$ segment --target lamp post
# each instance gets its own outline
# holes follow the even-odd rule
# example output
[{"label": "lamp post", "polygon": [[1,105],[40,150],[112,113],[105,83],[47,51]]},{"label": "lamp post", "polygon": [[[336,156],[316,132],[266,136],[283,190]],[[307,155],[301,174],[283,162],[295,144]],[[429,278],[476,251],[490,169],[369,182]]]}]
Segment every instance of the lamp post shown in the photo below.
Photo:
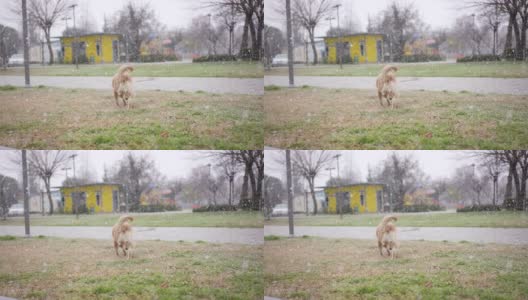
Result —
[{"label": "lamp post", "polygon": [[339,9],[341,5],[342,4],[338,4],[334,6],[333,7],[337,9],[337,28],[338,34],[337,49],[337,53],[339,57],[340,69],[342,69],[343,68],[341,50],[341,35],[340,26]]},{"label": "lamp post", "polygon": [[[339,161],[339,158],[343,155],[339,154],[337,154],[333,157],[336,159],[337,163],[337,184],[338,192],[340,193],[341,182],[340,181]],[[340,217],[342,220],[343,216],[342,205],[343,195],[340,194],[340,204],[339,209]]]},{"label": "lamp post", "polygon": [[76,26],[75,9],[77,5],[78,4],[73,4],[68,7],[73,9],[73,20],[74,26],[73,24],[74,36],[74,47],[71,49],[74,50],[75,59],[76,69],[80,68],[79,67],[78,62],[78,43]]},{"label": "lamp post", "polygon": [[78,207],[79,197],[80,196],[79,194],[75,192],[76,179],[75,164],[75,159],[77,156],[77,154],[73,154],[68,157],[73,160],[73,178],[74,188],[73,186],[74,191],[73,194],[75,199],[71,199],[74,200],[75,207],[76,219],[80,218],[79,217]]},{"label": "lamp post", "polygon": [[[26,89],[31,87],[30,81],[29,62],[29,41],[28,30],[27,7],[27,0],[22,0],[22,9],[23,31],[23,35],[24,57],[24,67],[25,81],[25,85]],[[27,230],[26,234],[29,235],[29,227],[27,227]],[[25,157],[25,152],[23,152],[23,157]]]},{"label": "lamp post", "polygon": [[[288,61],[289,83],[289,87],[292,88],[295,86],[294,83],[293,60],[293,43],[292,30],[291,9],[291,5],[290,0],[286,0],[286,11],[287,27],[287,31],[288,53]],[[293,235],[293,226],[291,230],[292,230],[291,235]],[[287,156],[289,157],[289,151]]]}]

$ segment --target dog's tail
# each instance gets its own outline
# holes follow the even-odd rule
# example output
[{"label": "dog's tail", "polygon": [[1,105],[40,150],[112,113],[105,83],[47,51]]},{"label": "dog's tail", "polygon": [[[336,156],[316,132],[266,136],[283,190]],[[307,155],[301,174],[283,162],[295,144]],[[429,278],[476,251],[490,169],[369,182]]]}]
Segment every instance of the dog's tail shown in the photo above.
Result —
[{"label": "dog's tail", "polygon": [[122,225],[123,223],[127,222],[131,221],[130,222],[134,220],[132,216],[124,215],[126,216],[121,216],[118,222],[118,224]]},{"label": "dog's tail", "polygon": [[392,215],[388,215],[383,218],[382,223],[381,221],[382,226],[386,226],[389,222],[395,221],[393,222],[397,221],[397,217]]},{"label": "dog's tail", "polygon": [[121,76],[126,72],[130,71],[130,72],[134,70],[134,68],[130,65],[124,64],[126,65],[122,65],[118,70],[117,73],[120,77]]},{"label": "dog's tail", "polygon": [[398,67],[391,65],[386,65],[382,70],[382,74],[385,76],[386,75],[390,72],[392,71],[396,72],[398,71]]}]

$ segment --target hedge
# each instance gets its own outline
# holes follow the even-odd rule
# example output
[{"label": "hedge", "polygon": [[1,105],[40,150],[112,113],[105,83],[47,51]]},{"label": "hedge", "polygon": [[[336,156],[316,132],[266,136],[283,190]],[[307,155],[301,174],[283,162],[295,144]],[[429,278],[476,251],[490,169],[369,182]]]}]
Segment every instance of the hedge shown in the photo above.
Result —
[{"label": "hedge", "polygon": [[211,205],[203,206],[198,208],[194,208],[193,211],[194,212],[206,212],[225,211],[236,211],[237,209],[237,207],[233,205],[223,204],[221,205]]},{"label": "hedge", "polygon": [[195,63],[204,62],[209,62],[228,61],[235,61],[237,60],[236,56],[232,55],[208,55],[204,56],[201,56],[193,59],[194,64]]},{"label": "hedge", "polygon": [[145,63],[152,62],[158,62],[171,61],[175,61],[179,60],[179,57],[175,55],[152,54],[151,54],[149,55],[140,55],[139,60],[141,62],[147,62]]},{"label": "hedge", "polygon": [[135,213],[136,212],[155,212],[174,211],[181,210],[181,206],[173,205],[153,204],[151,205],[140,205],[134,208]]},{"label": "hedge", "polygon": [[501,60],[500,56],[496,55],[475,55],[471,56],[468,56],[457,59],[457,63],[475,62],[492,61],[499,61]]},{"label": "hedge", "polygon": [[490,211],[500,211],[501,209],[501,207],[497,205],[475,205],[473,206],[468,206],[461,208],[457,209],[457,212],[471,212]]},{"label": "hedge", "polygon": [[414,55],[406,55],[402,56],[399,62],[413,63],[418,62],[441,61],[445,60],[445,58],[439,55],[432,55],[420,54],[416,54]]},{"label": "hedge", "polygon": [[409,205],[403,206],[400,212],[421,212],[436,211],[440,211],[445,210],[445,207],[444,207],[437,205],[429,205],[420,204],[416,205]]}]

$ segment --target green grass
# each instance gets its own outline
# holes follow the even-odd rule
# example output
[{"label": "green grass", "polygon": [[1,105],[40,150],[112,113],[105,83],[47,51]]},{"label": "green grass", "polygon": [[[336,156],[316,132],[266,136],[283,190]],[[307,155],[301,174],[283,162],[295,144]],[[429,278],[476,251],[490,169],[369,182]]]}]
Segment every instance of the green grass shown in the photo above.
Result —
[{"label": "green grass", "polygon": [[[263,218],[260,213],[252,212],[206,212],[202,213],[154,213],[130,214],[135,217],[134,226],[163,227],[223,227],[242,228],[246,227],[255,228],[259,228],[263,226]],[[112,214],[96,214],[94,215],[80,215],[79,219],[76,219],[75,215],[57,215],[49,216],[31,215],[29,223],[33,226],[113,226],[120,215]],[[13,217],[6,220],[8,221],[0,221],[0,226],[5,225],[15,225],[22,226],[25,220],[21,217]]]},{"label": "green grass", "polygon": [[274,297],[292,299],[524,299],[528,293],[528,267],[527,246],[518,246],[447,243],[437,242],[402,241],[400,249],[395,260],[380,256],[375,241],[353,240],[338,240],[320,238],[308,239],[297,238],[267,242],[264,251],[264,260],[265,294]]},{"label": "green grass", "polygon": [[266,241],[270,241],[279,240],[280,238],[279,236],[273,235],[266,235],[268,236],[264,236],[264,240]]},{"label": "green grass", "polygon": [[260,96],[221,94],[139,91],[133,99],[129,110],[116,106],[112,95],[105,91],[77,89],[73,90],[54,88],[35,88],[10,91],[0,91],[0,145],[16,148],[43,149],[204,149],[258,149],[263,147],[263,110]]},{"label": "green grass", "polygon": [[[115,255],[111,241],[78,240],[74,243],[67,239],[50,238],[45,240],[35,239],[20,239],[13,241],[0,241],[0,295],[22,299],[30,298],[49,299],[263,299],[262,255],[262,246],[250,246],[242,245],[181,243],[153,241],[138,241],[130,260]],[[179,252],[183,255],[173,255]],[[21,250],[25,255],[20,255]]]},{"label": "green grass", "polygon": [[[398,76],[407,77],[485,77],[508,78],[524,78],[528,77],[528,63],[504,62],[488,62],[486,63],[442,63],[420,64],[394,64],[399,66]],[[300,76],[377,76],[382,67],[380,64],[364,64],[362,65],[347,65],[341,70],[338,65],[323,65],[306,67],[304,66],[295,68],[295,75]],[[274,68],[270,71],[265,71],[265,75],[287,75],[288,68]]]},{"label": "green grass", "polygon": [[353,89],[295,88],[267,92],[264,97],[265,125],[265,142],[267,146],[284,149],[382,149],[456,150],[467,149],[493,150],[502,149],[523,149],[528,147],[528,96],[500,95],[481,95],[470,93],[451,93],[420,91],[402,91],[393,108],[381,107],[374,91]]},{"label": "green grass", "polygon": [[17,238],[14,236],[6,235],[4,236],[0,236],[0,241],[7,241],[14,240]]},{"label": "green grass", "polygon": [[[241,78],[261,78],[263,75],[263,66],[259,63],[237,62],[225,62],[223,63],[161,63],[156,64],[146,63],[132,63],[135,69],[133,75],[139,77],[218,77]],[[32,66],[30,70],[31,75],[38,76],[113,76],[119,66],[114,64],[101,64],[97,65],[80,65],[78,71],[74,65],[58,65],[42,67],[43,66]],[[20,67],[15,68],[10,68],[5,71],[0,70],[0,75],[23,75],[24,69]]]},{"label": "green grass", "polygon": [[13,91],[17,89],[15,86],[9,85],[2,85],[4,86],[0,86],[0,91]]},{"label": "green grass", "polygon": [[[398,214],[399,218],[397,222],[398,226],[421,227],[484,227],[507,228],[528,228],[528,213],[522,212],[478,212],[456,213],[407,214],[402,213]],[[342,220],[338,215],[322,215],[312,216],[296,215],[294,218],[294,224],[298,226],[377,226],[382,216],[377,214],[360,214],[358,215],[344,215]],[[288,225],[288,219],[281,217],[279,218],[274,218],[270,221],[265,221],[265,225]]]}]

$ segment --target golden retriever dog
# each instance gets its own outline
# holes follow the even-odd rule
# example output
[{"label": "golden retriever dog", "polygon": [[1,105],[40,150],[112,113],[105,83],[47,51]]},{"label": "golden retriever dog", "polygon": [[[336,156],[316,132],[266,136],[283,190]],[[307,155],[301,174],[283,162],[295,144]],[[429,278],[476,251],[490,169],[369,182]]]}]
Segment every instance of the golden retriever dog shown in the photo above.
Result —
[{"label": "golden retriever dog", "polygon": [[132,85],[132,81],[131,72],[135,69],[129,65],[124,65],[119,68],[117,72],[114,76],[112,80],[112,85],[116,104],[119,108],[119,97],[127,108],[129,108],[129,102],[128,104],[129,99],[133,97]]},{"label": "golden retriever dog", "polygon": [[383,256],[382,248],[386,249],[391,259],[393,259],[397,248],[400,247],[396,237],[396,226],[392,222],[397,221],[397,217],[390,215],[384,217],[380,224],[377,226],[376,233],[380,255]]},{"label": "golden retriever dog", "polygon": [[115,251],[117,256],[119,256],[119,247],[123,250],[125,256],[130,259],[132,249],[133,245],[132,238],[132,225],[129,223],[133,221],[133,217],[125,215],[121,217],[116,224],[112,227],[112,233]]},{"label": "golden retriever dog", "polygon": [[387,101],[388,105],[392,108],[394,108],[393,104],[393,100],[397,97],[396,88],[396,73],[398,70],[397,66],[388,65],[383,68],[381,72],[377,78],[376,85],[378,91],[378,95],[381,106],[384,106],[383,101],[383,97]]}]

